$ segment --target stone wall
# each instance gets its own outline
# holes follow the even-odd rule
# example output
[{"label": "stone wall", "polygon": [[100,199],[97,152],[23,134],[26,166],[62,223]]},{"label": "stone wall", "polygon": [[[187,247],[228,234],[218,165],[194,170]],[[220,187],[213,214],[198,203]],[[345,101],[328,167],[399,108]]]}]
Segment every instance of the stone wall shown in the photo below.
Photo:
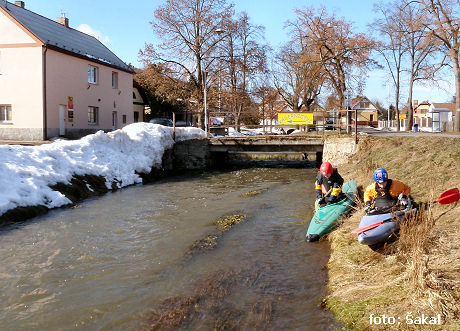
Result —
[{"label": "stone wall", "polygon": [[335,167],[347,161],[347,159],[357,151],[357,146],[355,142],[355,138],[346,137],[340,138],[335,137],[327,138],[324,144],[323,153],[322,158],[323,162],[330,162]]},{"label": "stone wall", "polygon": [[173,149],[165,151],[163,158],[163,169],[168,171],[183,170],[200,170],[208,168],[213,164],[209,150],[207,139],[201,138],[203,139],[195,139],[178,142],[175,143]]}]

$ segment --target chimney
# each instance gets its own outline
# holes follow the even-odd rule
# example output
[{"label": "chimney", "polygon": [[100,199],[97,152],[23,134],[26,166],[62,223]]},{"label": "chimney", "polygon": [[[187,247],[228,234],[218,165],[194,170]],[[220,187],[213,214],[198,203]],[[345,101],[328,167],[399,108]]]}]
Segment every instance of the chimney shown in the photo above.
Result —
[{"label": "chimney", "polygon": [[65,15],[62,16],[57,18],[56,21],[60,24],[68,28],[69,26],[69,19],[65,17]]},{"label": "chimney", "polygon": [[21,8],[25,8],[25,3],[22,1],[15,1],[14,4],[19,7]]}]

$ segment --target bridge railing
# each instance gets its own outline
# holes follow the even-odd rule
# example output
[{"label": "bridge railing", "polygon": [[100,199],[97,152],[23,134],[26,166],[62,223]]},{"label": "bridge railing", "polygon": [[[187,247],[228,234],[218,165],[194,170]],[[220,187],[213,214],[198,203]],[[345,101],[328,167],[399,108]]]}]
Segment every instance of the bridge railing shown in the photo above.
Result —
[{"label": "bridge railing", "polygon": [[[214,133],[221,135],[229,135],[230,128],[246,130],[261,130],[263,134],[289,134],[296,130],[307,132],[312,131],[321,132],[325,137],[325,131],[332,130],[338,131],[339,136],[343,131],[350,135],[354,130],[354,135],[357,143],[357,128],[358,124],[356,120],[357,114],[357,110],[352,110],[340,109],[342,110],[323,111],[320,117],[316,116],[315,124],[299,125],[281,125],[277,123],[265,123],[265,119],[262,124],[247,124],[243,123],[237,124],[234,118],[234,114],[230,112],[216,111],[211,111],[208,113],[207,134]],[[192,118],[199,113],[193,112],[187,112],[185,117],[186,123],[190,126],[196,126],[197,123],[188,122],[187,118],[187,114]],[[174,129],[176,125],[176,113],[173,113],[173,117]],[[350,117],[353,113],[355,121]],[[345,124],[343,120],[345,117]]]},{"label": "bridge railing", "polygon": [[[209,112],[208,134],[219,130],[223,130],[227,136],[230,128],[237,128],[238,126],[242,129],[262,129],[262,133],[273,133],[274,130],[276,134],[289,134],[297,129],[306,132],[312,131],[323,132],[323,137],[326,130],[336,130],[340,135],[343,131],[349,134],[353,131],[357,142],[357,121],[351,118],[351,114],[354,114],[354,119],[357,119],[357,110],[344,110],[322,112],[323,114],[321,120],[316,119],[315,124],[295,125],[281,125],[276,123],[272,124],[266,124],[265,121],[261,124],[237,124],[233,118],[233,114],[226,112]],[[213,123],[213,118],[225,118],[222,122],[219,119],[219,123]],[[345,115],[345,123],[343,123],[344,113]]]}]

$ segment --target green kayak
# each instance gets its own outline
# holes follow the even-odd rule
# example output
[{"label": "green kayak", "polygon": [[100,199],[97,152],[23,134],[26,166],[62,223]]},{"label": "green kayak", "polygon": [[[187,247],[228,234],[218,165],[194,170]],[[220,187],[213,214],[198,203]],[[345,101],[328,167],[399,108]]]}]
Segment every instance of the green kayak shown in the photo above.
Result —
[{"label": "green kayak", "polygon": [[306,235],[307,241],[316,241],[320,238],[334,229],[338,224],[338,220],[349,212],[354,204],[357,194],[357,188],[356,184],[352,179],[343,185],[342,191],[346,196],[345,198],[333,204],[317,209],[311,221]]}]

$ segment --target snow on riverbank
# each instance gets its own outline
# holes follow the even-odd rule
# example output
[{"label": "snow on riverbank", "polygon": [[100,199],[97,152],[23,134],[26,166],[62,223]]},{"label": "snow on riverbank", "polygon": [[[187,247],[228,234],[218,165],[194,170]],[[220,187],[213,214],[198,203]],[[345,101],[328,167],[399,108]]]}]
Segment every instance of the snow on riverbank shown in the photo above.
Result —
[{"label": "snow on riverbank", "polygon": [[[62,206],[72,202],[58,191],[54,191],[49,187],[59,183],[69,184],[74,175],[93,175],[105,177],[107,188],[111,188],[113,183],[120,187],[143,182],[137,173],[149,173],[152,168],[161,168],[163,154],[166,149],[171,148],[174,144],[172,128],[150,123],[136,123],[127,126],[122,129],[107,133],[100,131],[94,134],[86,136],[79,140],[59,140],[50,144],[32,147],[15,145],[6,145],[0,146],[0,215],[11,209],[19,207],[42,205],[51,208]],[[176,128],[176,141],[205,137],[205,133],[202,129],[187,127],[189,128]]]}]

